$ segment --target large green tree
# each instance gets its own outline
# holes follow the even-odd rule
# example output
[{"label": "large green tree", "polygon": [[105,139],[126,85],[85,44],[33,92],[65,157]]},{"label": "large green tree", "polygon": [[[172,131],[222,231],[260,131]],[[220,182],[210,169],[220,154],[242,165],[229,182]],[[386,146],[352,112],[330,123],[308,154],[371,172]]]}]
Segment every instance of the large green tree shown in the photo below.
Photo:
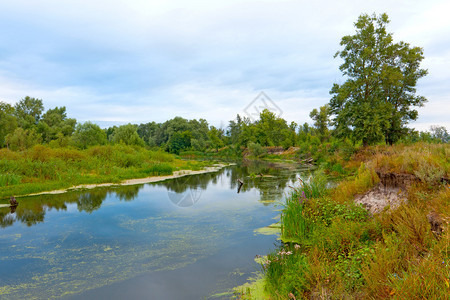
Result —
[{"label": "large green tree", "polygon": [[419,66],[424,57],[422,48],[412,47],[407,43],[401,42],[394,44],[392,34],[387,32],[386,25],[390,22],[386,13],[379,16],[362,14],[355,24],[356,34],[343,37],[340,44],[344,49],[337,52],[335,57],[340,56],[345,62],[339,67],[346,79],[343,84],[334,84],[330,92],[333,96],[330,102],[331,112],[334,116],[335,133],[339,136],[349,136],[355,140],[362,140],[365,145],[375,143],[384,139],[386,143],[392,144],[407,133],[406,124],[411,120],[417,120],[418,114],[414,107],[422,106],[426,100],[423,96],[416,95],[416,89],[417,81],[428,73]]}]

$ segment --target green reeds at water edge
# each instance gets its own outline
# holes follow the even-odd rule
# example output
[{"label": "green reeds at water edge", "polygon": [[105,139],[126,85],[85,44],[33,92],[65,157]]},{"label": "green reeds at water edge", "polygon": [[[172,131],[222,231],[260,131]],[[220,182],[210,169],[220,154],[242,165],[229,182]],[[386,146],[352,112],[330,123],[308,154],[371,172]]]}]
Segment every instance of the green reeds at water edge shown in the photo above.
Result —
[{"label": "green reeds at water edge", "polygon": [[20,183],[22,179],[22,177],[18,175],[14,174],[0,174],[0,187],[15,185]]},{"label": "green reeds at water edge", "polygon": [[363,163],[356,174],[331,189],[327,189],[327,181],[321,173],[306,180],[301,180],[299,186],[293,188],[288,197],[281,213],[282,244],[261,262],[264,280],[265,299],[402,299],[447,299],[450,292],[450,233],[448,229],[450,205],[450,189],[448,185],[431,188],[427,181],[408,188],[408,201],[395,208],[388,209],[378,214],[371,215],[361,206],[354,203],[354,195],[365,193],[378,184],[379,180],[372,168]]},{"label": "green reeds at water edge", "polygon": [[315,176],[311,176],[307,179],[299,179],[300,185],[299,187],[293,187],[290,195],[287,199],[281,216],[281,231],[283,240],[288,241],[304,240],[313,229],[314,223],[310,222],[305,216],[304,209],[310,199],[322,197],[327,194],[328,179],[322,171],[317,171]]},{"label": "green reeds at water edge", "polygon": [[169,175],[178,170],[200,170],[212,162],[186,161],[178,159],[173,155],[160,151],[154,151],[136,146],[117,145],[96,146],[82,150],[71,148],[51,148],[47,146],[37,145],[32,148],[18,152],[0,148],[0,198],[7,198],[12,195],[18,196],[56,189],[63,189],[83,184],[118,183],[126,179],[143,178],[151,176]]}]

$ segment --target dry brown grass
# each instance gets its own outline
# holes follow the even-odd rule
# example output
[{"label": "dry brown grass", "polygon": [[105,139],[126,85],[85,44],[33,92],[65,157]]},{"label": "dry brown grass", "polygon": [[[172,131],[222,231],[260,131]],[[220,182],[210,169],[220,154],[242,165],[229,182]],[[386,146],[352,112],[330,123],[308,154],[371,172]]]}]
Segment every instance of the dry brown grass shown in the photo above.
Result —
[{"label": "dry brown grass", "polygon": [[333,198],[336,202],[340,203],[344,203],[349,201],[353,201],[355,195],[365,193],[379,183],[379,179],[374,169],[366,167],[366,165],[362,162],[355,177],[355,178],[341,182],[338,186],[333,192]]}]

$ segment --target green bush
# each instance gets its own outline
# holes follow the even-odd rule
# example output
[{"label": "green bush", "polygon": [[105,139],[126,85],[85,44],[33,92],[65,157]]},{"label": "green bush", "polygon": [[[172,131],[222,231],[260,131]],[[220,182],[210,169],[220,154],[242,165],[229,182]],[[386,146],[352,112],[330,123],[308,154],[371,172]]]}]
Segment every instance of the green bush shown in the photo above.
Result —
[{"label": "green bush", "polygon": [[265,149],[258,143],[251,142],[248,144],[248,148],[251,154],[252,155],[256,157],[260,156],[265,153],[266,153]]}]

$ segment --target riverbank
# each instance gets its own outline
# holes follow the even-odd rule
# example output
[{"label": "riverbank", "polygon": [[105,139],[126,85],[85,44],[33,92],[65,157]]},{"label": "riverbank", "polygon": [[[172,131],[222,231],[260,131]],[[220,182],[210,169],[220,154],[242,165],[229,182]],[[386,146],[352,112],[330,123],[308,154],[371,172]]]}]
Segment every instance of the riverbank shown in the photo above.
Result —
[{"label": "riverbank", "polygon": [[121,145],[96,146],[85,150],[81,150],[70,148],[51,148],[46,146],[38,145],[30,149],[19,152],[11,151],[7,149],[0,149],[0,199],[6,199],[13,195],[20,196],[51,191],[63,191],[74,188],[90,188],[99,186],[121,184],[136,184],[171,178],[170,176],[180,176],[189,171],[201,171],[205,168],[215,164],[214,160],[209,162],[181,160],[172,155],[161,151],[152,151],[141,147]]},{"label": "riverbank", "polygon": [[149,183],[159,182],[171,179],[179,178],[185,176],[196,175],[219,171],[222,167],[230,166],[233,164],[216,164],[210,167],[205,167],[204,169],[195,171],[193,170],[185,170],[175,171],[172,175],[160,176],[154,176],[143,178],[130,179],[119,183],[111,183],[91,184],[79,185],[70,187],[66,189],[62,189],[49,191],[45,191],[33,194],[23,195],[21,196],[32,196],[48,194],[60,194],[79,189],[91,189],[99,187],[118,186],[125,186],[142,184]]},{"label": "riverbank", "polygon": [[[350,174],[333,189],[327,189],[327,180],[322,172],[307,180],[301,181],[288,197],[281,214],[281,238],[284,242],[279,248],[261,259],[262,275],[255,282],[237,288],[235,294],[238,299],[259,299],[260,295],[265,299],[341,298],[358,299],[384,299],[388,298],[411,299],[443,299],[450,293],[450,238],[448,227],[450,220],[450,188],[448,181],[450,166],[450,145],[417,144],[409,146],[400,145],[363,148],[346,161],[336,157],[334,162],[341,164]],[[356,172],[351,170],[360,165]]]}]

